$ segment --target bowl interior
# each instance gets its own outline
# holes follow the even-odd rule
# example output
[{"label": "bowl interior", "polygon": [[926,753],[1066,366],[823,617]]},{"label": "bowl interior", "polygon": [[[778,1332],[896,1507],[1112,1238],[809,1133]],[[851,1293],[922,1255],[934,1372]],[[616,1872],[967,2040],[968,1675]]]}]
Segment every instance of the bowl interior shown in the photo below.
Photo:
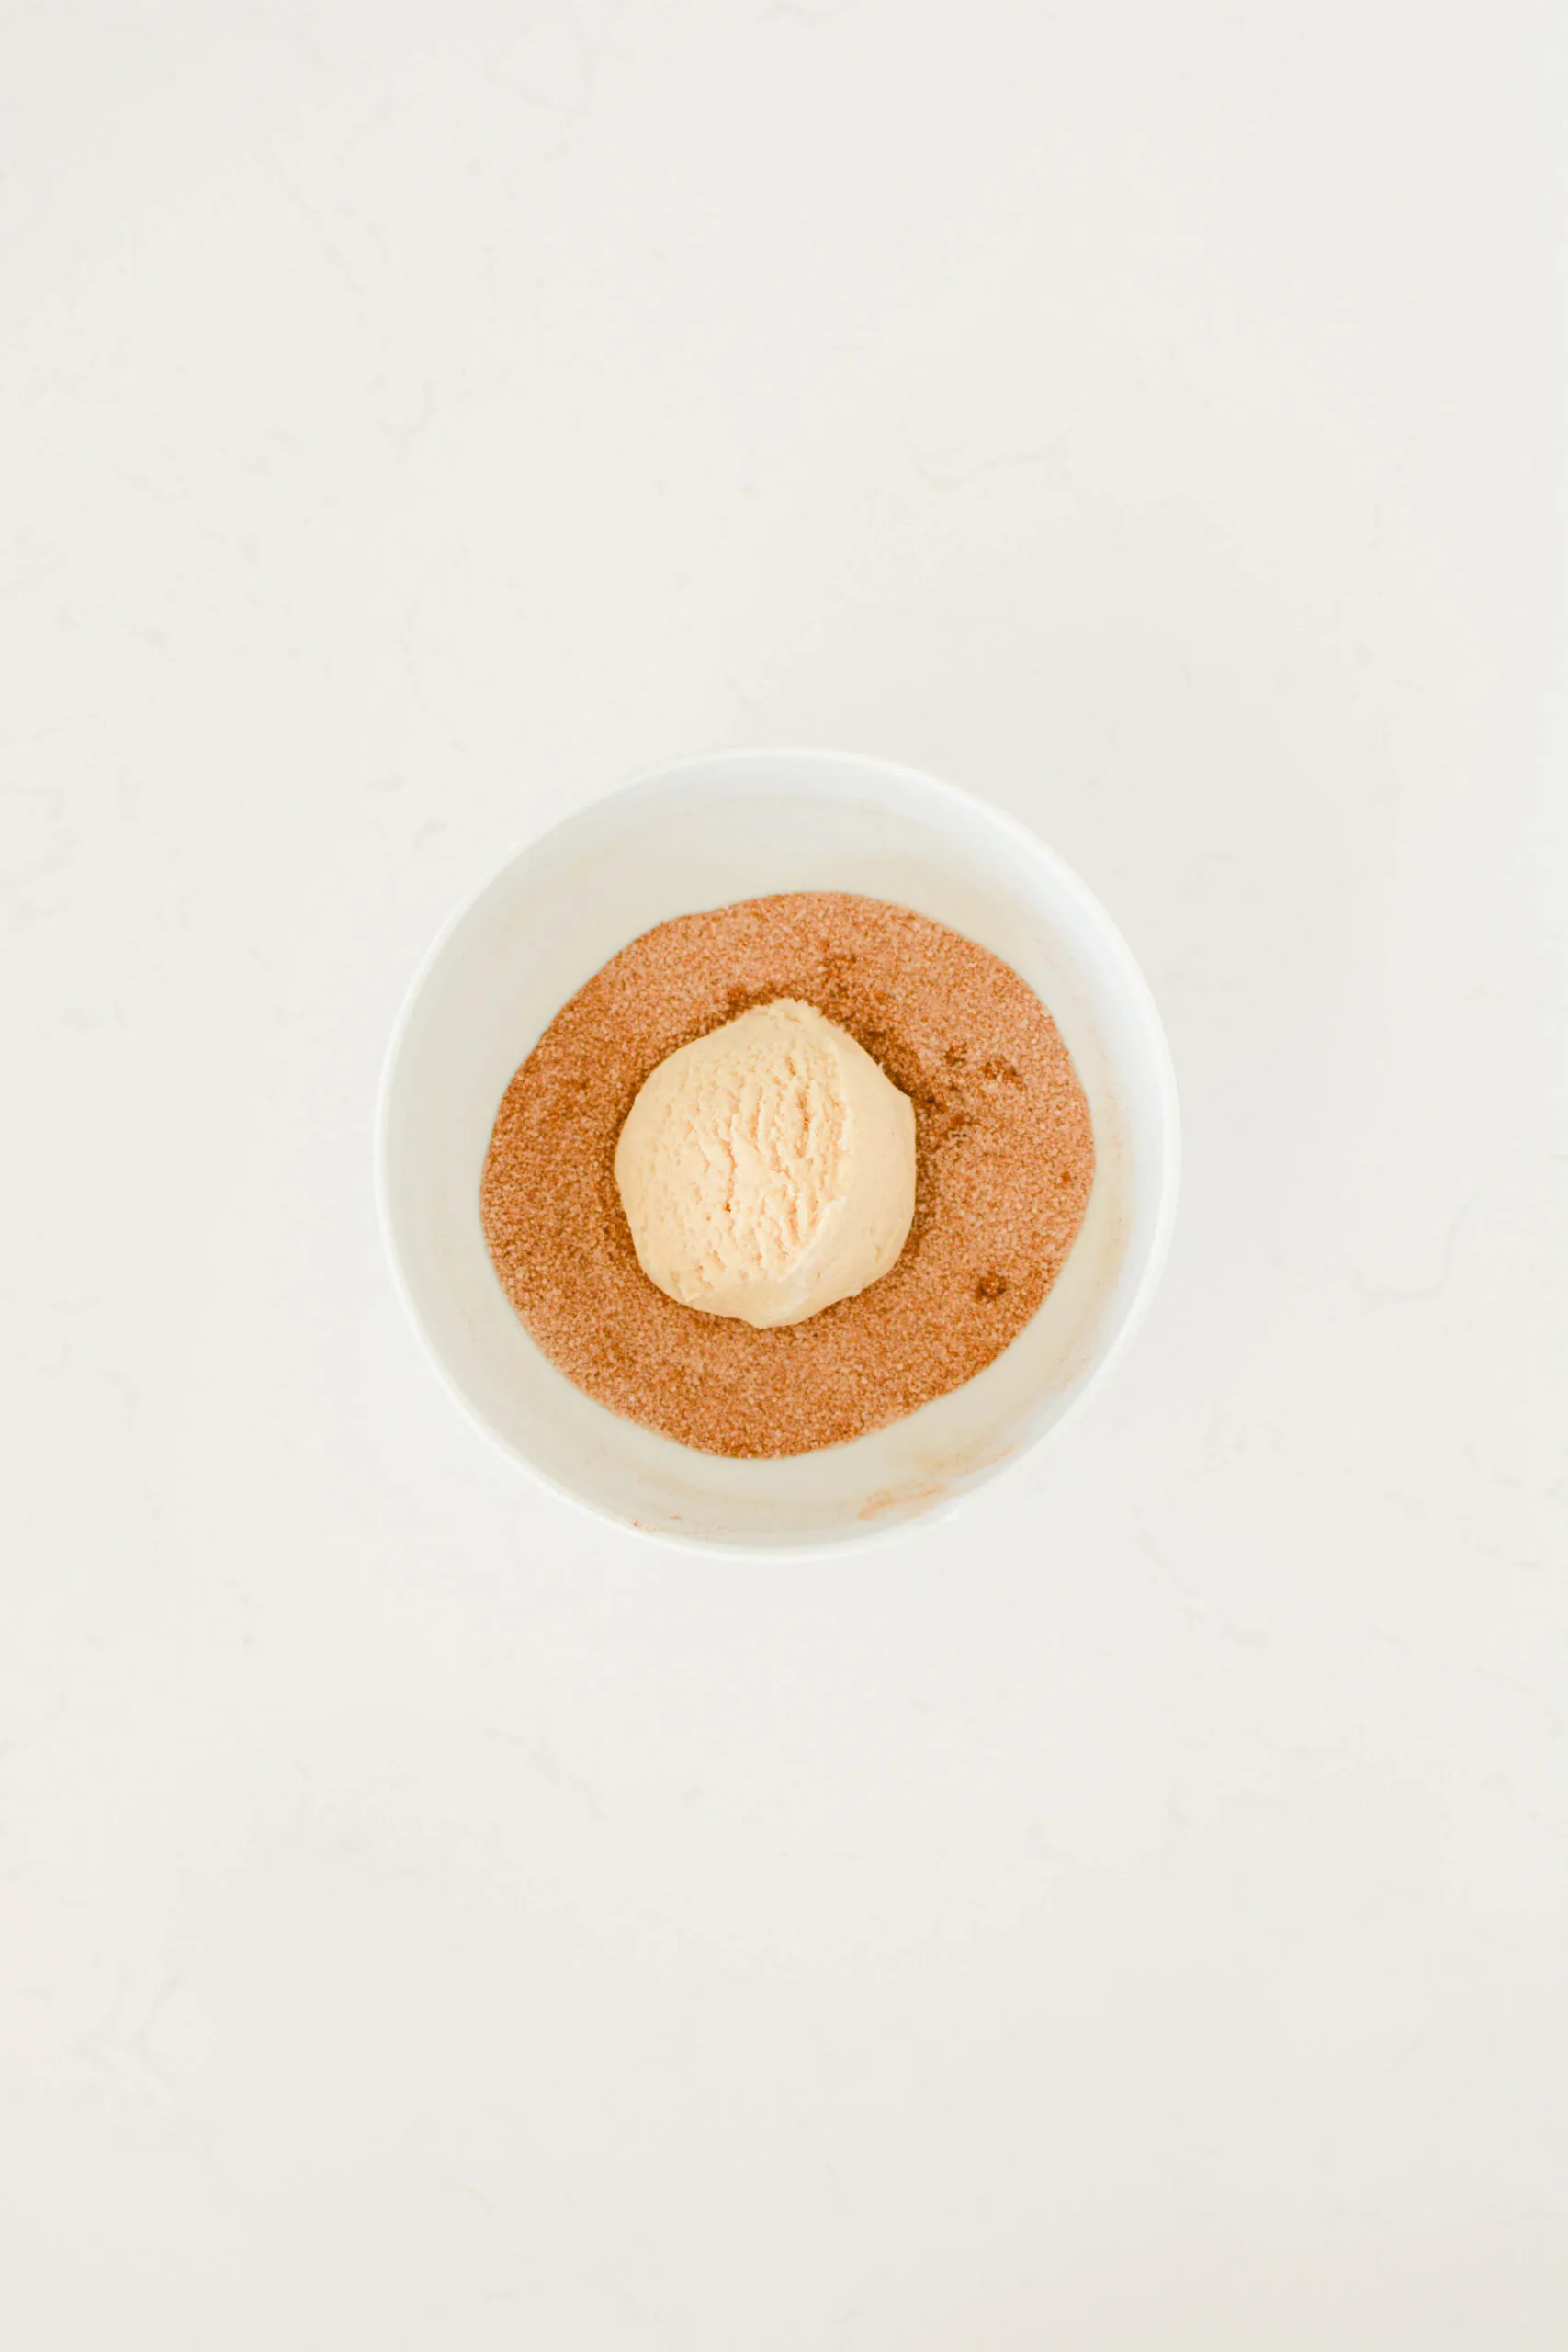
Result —
[{"label": "bowl interior", "polygon": [[[721,1545],[811,1547],[856,1540],[948,1503],[1056,1424],[1106,1363],[1158,1271],[1173,1205],[1176,1167],[1174,1090],[1159,1020],[1127,949],[1087,889],[1043,845],[996,811],[928,778],[872,761],[829,753],[766,752],[698,760],[598,802],[514,856],[446,931],[415,981],[388,1066],[379,1143],[382,1205],[390,1250],[412,1315],[438,1366],[470,1413],[512,1454],[587,1506],[656,1535]],[[889,1429],[794,1460],[741,1463],[700,1454],[614,1415],[575,1389],[539,1352],[513,1311],[489,1260],[479,1212],[479,1176],[496,1109],[511,1076],[563,1002],[630,938],[673,916],[752,896],[811,888],[856,891],[901,902],[978,940],[1012,964],[1054,1012],[1088,1094],[1096,1136],[1097,1172],[1086,1221],[1064,1271],[1032,1322],[984,1374]]]}]

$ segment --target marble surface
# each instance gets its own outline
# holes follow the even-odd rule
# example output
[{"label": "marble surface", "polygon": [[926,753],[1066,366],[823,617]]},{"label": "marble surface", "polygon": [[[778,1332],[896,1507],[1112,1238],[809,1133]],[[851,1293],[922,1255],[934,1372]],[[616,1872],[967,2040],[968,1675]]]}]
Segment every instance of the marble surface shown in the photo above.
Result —
[{"label": "marble surface", "polygon": [[[1568,2323],[1568,1610],[1564,1507],[1563,84],[1561,12],[1537,4],[1013,0],[14,0],[0,21],[0,558],[5,1355],[0,1764],[0,2338],[18,2352],[1560,2352]],[[530,1488],[457,1418],[400,1322],[373,1222],[370,1118],[392,1012],[434,927],[511,843],[644,765],[723,743],[785,740],[876,750],[953,776],[1036,824],[1122,921],[1160,997],[1184,1089],[1188,1184],[1169,1275],[1132,1361],[1074,1431],[942,1526],[852,1563],[737,1565],[653,1552]]]}]

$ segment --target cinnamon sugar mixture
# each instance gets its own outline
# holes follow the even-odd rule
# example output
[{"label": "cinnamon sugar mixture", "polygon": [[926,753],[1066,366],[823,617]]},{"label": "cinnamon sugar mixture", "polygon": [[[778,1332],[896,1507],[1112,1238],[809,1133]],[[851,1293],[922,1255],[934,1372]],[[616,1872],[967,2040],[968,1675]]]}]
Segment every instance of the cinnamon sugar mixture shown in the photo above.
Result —
[{"label": "cinnamon sugar mixture", "polygon": [[[490,1249],[510,1299],[539,1347],[579,1386],[609,1408],[698,1450],[736,1457],[790,1456],[858,1437],[964,1384],[998,1354],[1033,1316],[1063,1264],[1086,1212],[1095,1160],[1088,1103],[1048,1012],[1012,969],[987,949],[899,905],[847,894],[807,893],[759,899],[662,923],[618,953],[558,1014],[506,1089],[481,1180],[481,1211]],[[682,1306],[660,1291],[638,1266],[613,1172],[615,1138],[643,1080],[665,1056],[754,1006],[784,996],[807,1001],[856,1038],[915,1103],[919,1170],[915,1219],[902,1257],[881,1281],[801,1323],[765,1330]]]}]

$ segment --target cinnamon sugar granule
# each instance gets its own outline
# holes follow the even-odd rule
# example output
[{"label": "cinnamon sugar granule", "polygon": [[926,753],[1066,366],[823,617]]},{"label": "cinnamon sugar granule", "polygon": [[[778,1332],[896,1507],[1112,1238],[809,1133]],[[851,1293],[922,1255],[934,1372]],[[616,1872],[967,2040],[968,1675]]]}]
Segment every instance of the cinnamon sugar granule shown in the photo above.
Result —
[{"label": "cinnamon sugar granule", "polygon": [[[1088,1103],[1048,1012],[1014,971],[988,950],[901,906],[853,895],[811,892],[755,899],[664,923],[622,949],[559,1012],[509,1085],[497,1117],[482,1178],[481,1210],[490,1250],[512,1303],[539,1347],[578,1385],[610,1408],[705,1452],[739,1457],[789,1456],[856,1438],[962,1385],[992,1360],[1034,1315],[1066,1258],[1086,1210],[1095,1161]],[[784,996],[807,1001],[854,1036],[915,1104],[919,1169],[915,1217],[902,1257],[881,1281],[799,1324],[764,1329],[682,1306],[658,1290],[638,1266],[613,1171],[615,1138],[644,1080],[667,1055],[754,1006]]]}]

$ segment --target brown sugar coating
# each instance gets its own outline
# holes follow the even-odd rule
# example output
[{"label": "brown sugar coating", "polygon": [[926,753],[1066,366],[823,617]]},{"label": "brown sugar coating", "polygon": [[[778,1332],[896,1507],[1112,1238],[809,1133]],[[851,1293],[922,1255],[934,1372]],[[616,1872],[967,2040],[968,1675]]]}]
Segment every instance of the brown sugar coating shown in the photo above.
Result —
[{"label": "brown sugar coating", "polygon": [[[558,1014],[505,1091],[481,1179],[481,1210],[490,1250],[511,1301],[539,1347],[576,1385],[605,1406],[704,1452],[739,1457],[785,1456],[844,1442],[893,1421],[968,1380],[998,1354],[1036,1312],[1066,1259],[1087,1209],[1095,1158],[1088,1104],[1054,1022],[1033,991],[996,955],[935,922],[891,903],[843,893],[804,893],[754,899],[664,922],[616,954]],[[865,1290],[798,1324],[764,1330],[677,1304],[640,1270],[612,1164],[618,1132],[646,1077],[666,1056],[754,1006],[784,996],[807,1001],[856,1038],[915,1104],[919,1171],[914,1225],[896,1267]]]}]

